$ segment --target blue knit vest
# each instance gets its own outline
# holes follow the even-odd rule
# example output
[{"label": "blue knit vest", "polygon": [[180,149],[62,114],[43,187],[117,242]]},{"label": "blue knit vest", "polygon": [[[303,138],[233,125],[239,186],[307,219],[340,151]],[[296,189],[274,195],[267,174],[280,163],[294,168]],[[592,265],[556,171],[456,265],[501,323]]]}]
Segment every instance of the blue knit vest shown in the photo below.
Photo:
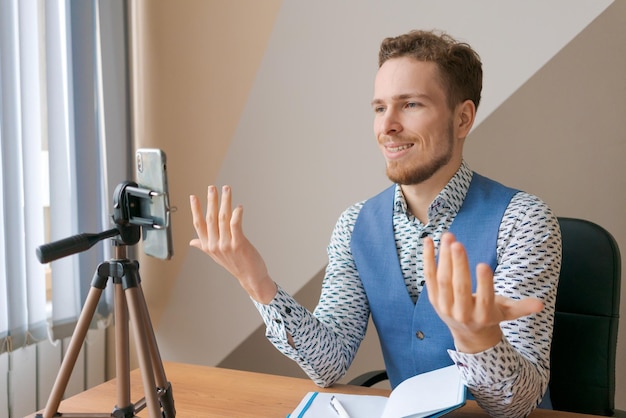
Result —
[{"label": "blue knit vest", "polygon": [[[366,292],[372,316],[380,341],[386,368],[392,389],[409,377],[453,364],[446,349],[454,349],[453,340],[448,328],[438,316],[429,301],[425,286],[416,303],[413,302],[406,288],[396,248],[393,225],[394,194],[395,186],[391,186],[376,196],[366,201],[360,212],[354,227],[351,242],[351,249],[358,272]],[[487,263],[494,271],[497,263],[497,236],[502,217],[512,197],[517,191],[474,173],[465,199],[449,230],[465,246],[472,274],[472,288],[475,292],[475,267],[479,262]]]}]

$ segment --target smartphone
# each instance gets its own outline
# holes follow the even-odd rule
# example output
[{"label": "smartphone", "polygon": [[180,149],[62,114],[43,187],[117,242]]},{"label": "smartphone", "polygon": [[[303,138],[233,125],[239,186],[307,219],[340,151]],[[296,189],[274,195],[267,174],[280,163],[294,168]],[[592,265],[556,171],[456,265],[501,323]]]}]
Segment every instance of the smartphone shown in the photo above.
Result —
[{"label": "smartphone", "polygon": [[150,190],[150,198],[142,199],[139,210],[141,218],[152,219],[152,224],[142,226],[142,237],[144,254],[164,260],[170,259],[173,255],[172,230],[168,192],[166,154],[162,150],[153,148],[143,148],[137,150],[135,155],[136,169],[136,181],[139,188]]}]

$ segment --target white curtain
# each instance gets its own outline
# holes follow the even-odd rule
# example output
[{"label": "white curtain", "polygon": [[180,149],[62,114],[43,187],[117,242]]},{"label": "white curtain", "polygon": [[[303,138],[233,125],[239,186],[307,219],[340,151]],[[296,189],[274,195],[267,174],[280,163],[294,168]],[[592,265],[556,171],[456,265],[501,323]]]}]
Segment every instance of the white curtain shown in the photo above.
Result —
[{"label": "white curtain", "polygon": [[[126,62],[125,1],[15,0],[0,0],[0,168],[0,353],[46,338],[58,339],[71,335],[98,264],[109,258],[111,244],[109,240],[102,241],[89,250],[42,265],[37,259],[35,250],[39,245],[87,232],[99,232],[113,228],[111,219],[113,191],[118,183],[130,178],[131,152],[128,117],[128,74]],[[111,312],[111,294],[109,285],[94,318],[94,325],[106,324]],[[51,277],[51,298],[47,297],[46,273]]]}]

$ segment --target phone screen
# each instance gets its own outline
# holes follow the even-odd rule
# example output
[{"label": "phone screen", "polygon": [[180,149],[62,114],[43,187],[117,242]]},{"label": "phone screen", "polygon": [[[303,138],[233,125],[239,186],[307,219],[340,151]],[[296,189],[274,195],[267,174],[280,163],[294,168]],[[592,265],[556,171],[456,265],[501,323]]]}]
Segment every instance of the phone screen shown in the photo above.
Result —
[{"label": "phone screen", "polygon": [[143,249],[145,254],[161,259],[169,259],[173,256],[170,210],[168,194],[166,155],[161,149],[143,148],[136,151],[136,169],[137,183],[140,188],[148,189],[155,193],[150,199],[142,199],[140,211],[142,218],[151,218],[154,226],[142,226]]}]

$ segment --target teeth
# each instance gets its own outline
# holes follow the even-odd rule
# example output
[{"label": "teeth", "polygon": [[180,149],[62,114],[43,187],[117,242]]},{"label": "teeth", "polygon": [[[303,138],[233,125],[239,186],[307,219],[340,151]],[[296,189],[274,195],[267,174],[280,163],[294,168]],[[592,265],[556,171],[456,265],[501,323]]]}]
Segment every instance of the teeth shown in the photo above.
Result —
[{"label": "teeth", "polygon": [[411,144],[405,144],[407,145],[402,145],[395,147],[388,147],[388,150],[392,152],[396,152],[404,150],[409,148],[413,145]]}]

